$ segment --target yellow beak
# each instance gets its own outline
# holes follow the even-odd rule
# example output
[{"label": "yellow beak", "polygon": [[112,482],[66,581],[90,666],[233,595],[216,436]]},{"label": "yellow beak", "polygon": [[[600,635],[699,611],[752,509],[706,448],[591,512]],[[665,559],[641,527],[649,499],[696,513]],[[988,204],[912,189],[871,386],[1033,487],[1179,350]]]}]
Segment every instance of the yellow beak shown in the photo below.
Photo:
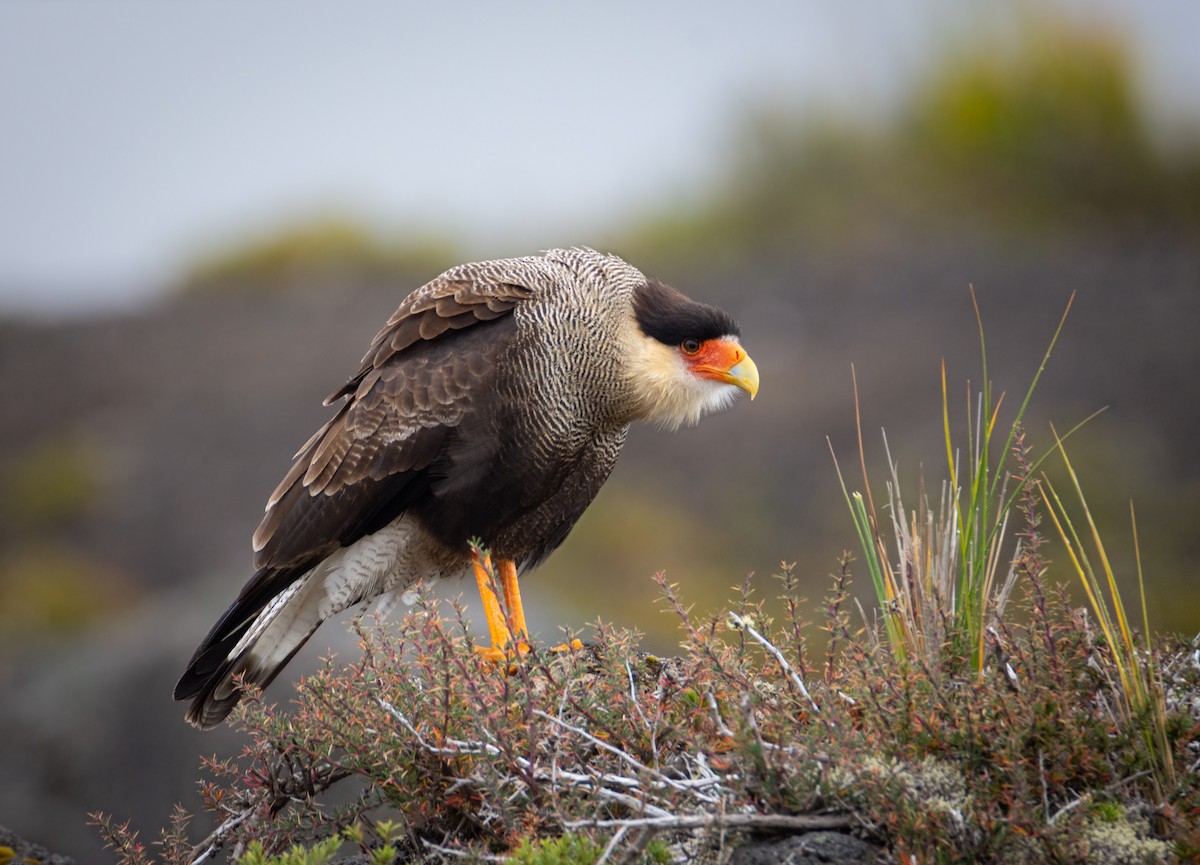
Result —
[{"label": "yellow beak", "polygon": [[759,373],[756,365],[749,355],[745,355],[742,360],[731,367],[720,376],[721,380],[736,386],[750,394],[751,401],[755,398],[759,388]]}]

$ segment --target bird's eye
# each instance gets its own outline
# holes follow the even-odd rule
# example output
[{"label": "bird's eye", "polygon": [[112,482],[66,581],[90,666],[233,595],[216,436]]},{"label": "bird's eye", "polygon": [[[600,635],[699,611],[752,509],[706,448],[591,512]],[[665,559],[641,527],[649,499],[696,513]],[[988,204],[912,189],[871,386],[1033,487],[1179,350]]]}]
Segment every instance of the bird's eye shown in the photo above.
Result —
[{"label": "bird's eye", "polygon": [[681,344],[681,348],[684,353],[690,355],[694,355],[700,350],[701,344],[700,340],[693,338],[686,338]]}]

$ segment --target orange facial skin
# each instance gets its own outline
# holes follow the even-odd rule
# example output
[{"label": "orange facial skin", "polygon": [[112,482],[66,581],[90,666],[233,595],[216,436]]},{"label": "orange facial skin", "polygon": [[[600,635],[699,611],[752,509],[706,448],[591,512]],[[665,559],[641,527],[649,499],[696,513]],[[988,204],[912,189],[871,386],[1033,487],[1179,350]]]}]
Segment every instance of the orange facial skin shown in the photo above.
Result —
[{"label": "orange facial skin", "polygon": [[688,366],[697,376],[727,383],[740,388],[754,398],[758,390],[759,378],[757,367],[742,347],[733,339],[709,339],[696,345],[694,340],[685,341],[678,350]]}]

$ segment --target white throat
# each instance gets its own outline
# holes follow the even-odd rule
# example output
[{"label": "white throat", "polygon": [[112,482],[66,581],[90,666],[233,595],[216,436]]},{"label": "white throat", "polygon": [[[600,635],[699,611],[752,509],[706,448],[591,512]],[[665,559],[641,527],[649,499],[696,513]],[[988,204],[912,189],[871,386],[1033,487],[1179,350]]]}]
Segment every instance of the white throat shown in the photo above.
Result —
[{"label": "white throat", "polygon": [[675,348],[639,334],[628,348],[625,359],[630,384],[636,398],[637,418],[655,424],[663,429],[674,430],[685,424],[694,425],[707,413],[723,410],[732,403],[740,391],[736,386],[695,375]]}]

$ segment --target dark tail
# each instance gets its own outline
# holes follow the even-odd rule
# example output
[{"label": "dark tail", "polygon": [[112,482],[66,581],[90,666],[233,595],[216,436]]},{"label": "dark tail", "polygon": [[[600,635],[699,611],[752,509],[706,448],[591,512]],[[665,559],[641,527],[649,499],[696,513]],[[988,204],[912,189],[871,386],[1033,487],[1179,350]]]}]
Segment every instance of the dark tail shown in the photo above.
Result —
[{"label": "dark tail", "polygon": [[311,590],[322,582],[312,579],[312,572],[298,574],[264,569],[256,573],[233,604],[221,617],[198,647],[174,690],[174,700],[191,700],[185,716],[189,723],[202,729],[215,727],[229,715],[244,693],[244,685],[266,688],[322,622],[319,607],[326,593]]}]

